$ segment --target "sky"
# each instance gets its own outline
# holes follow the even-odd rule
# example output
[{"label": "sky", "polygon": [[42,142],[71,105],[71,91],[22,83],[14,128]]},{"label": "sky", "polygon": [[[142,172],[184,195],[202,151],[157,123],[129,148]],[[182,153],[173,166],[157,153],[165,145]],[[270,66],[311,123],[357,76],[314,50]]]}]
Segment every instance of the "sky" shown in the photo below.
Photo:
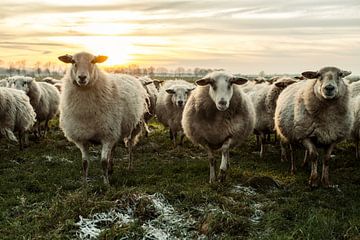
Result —
[{"label": "sky", "polygon": [[72,54],[82,51],[105,55],[109,58],[105,65],[118,65],[137,64],[144,67],[149,66],[173,68],[179,67],[190,68],[200,67],[209,68],[222,68],[235,73],[258,73],[262,71],[269,73],[297,73],[307,70],[316,70],[324,66],[336,66],[360,75],[360,0],[354,0],[285,0],[263,0],[211,1],[153,0],[149,1],[85,0],[1,0],[0,9],[0,63],[7,64],[11,61],[26,60],[27,64],[38,61],[57,61],[57,57],[64,54]]}]

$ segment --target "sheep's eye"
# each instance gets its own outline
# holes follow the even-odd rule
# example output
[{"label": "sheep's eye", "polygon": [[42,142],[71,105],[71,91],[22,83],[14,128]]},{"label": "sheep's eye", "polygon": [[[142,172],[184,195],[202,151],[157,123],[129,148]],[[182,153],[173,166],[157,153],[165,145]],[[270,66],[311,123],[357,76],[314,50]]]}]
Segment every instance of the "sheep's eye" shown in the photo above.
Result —
[{"label": "sheep's eye", "polygon": [[73,65],[76,69],[77,67],[77,63],[75,62],[74,61]]}]

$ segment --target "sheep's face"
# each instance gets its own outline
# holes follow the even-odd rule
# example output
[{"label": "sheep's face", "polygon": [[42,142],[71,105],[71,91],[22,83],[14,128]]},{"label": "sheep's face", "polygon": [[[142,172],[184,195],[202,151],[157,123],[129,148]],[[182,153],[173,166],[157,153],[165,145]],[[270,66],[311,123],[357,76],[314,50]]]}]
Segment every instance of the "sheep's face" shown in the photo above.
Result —
[{"label": "sheep's face", "polygon": [[194,88],[195,90],[195,86],[190,86],[178,85],[174,85],[176,86],[172,86],[166,89],[166,92],[171,95],[171,99],[173,104],[174,104],[178,107],[183,108],[187,100],[190,93]]},{"label": "sheep's face", "polygon": [[31,84],[34,80],[33,78],[29,77],[16,77],[12,78],[9,78],[9,87],[24,91],[26,94],[29,93]]},{"label": "sheep's face", "polygon": [[325,67],[316,72],[312,72],[310,71],[302,73],[303,76],[310,79],[316,79],[316,82],[314,88],[315,93],[325,99],[333,99],[337,98],[342,95],[346,88],[346,86],[342,78],[351,74],[351,72],[341,70],[335,67]]},{"label": "sheep's face", "polygon": [[73,56],[69,55],[60,56],[59,59],[63,62],[67,63],[71,63],[72,65],[70,69],[70,74],[74,84],[78,86],[86,86],[97,79],[97,73],[95,64],[104,62],[107,58],[106,56],[95,56],[91,54],[84,52],[80,52],[82,53],[78,53]]},{"label": "sheep's face", "polygon": [[196,81],[196,85],[203,86],[209,85],[210,86],[209,90],[209,94],[211,98],[214,102],[216,106],[219,111],[224,111],[228,109],[230,104],[231,99],[233,95],[233,84],[241,85],[247,82],[247,80],[243,78],[236,77],[230,74],[223,72],[213,72],[201,79]]}]

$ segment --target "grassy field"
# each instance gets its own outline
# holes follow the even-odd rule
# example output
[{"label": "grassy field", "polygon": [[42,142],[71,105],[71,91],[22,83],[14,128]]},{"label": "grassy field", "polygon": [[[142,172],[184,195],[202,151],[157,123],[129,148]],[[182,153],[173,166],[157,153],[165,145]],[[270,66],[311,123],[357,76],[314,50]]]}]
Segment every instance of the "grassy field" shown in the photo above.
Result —
[{"label": "grassy field", "polygon": [[[335,156],[330,165],[330,178],[337,185],[329,189],[311,189],[307,186],[308,170],[299,169],[295,177],[288,173],[288,163],[280,163],[280,148],[276,145],[270,145],[264,161],[259,159],[254,137],[250,138],[244,145],[231,151],[231,165],[226,183],[208,185],[209,170],[205,152],[186,141],[183,147],[173,149],[166,130],[157,124],[152,123],[152,133],[141,141],[135,151],[135,159],[134,170],[127,170],[126,150],[120,144],[115,155],[115,168],[108,187],[103,184],[99,152],[99,147],[93,147],[89,173],[90,180],[88,184],[84,185],[81,178],[81,153],[73,144],[66,141],[61,132],[54,127],[46,139],[31,143],[30,147],[19,153],[17,146],[7,142],[4,138],[0,139],[0,239],[70,239],[96,236],[100,239],[309,239],[360,239],[360,162],[355,160],[353,146],[344,142],[334,152]],[[298,150],[297,155],[299,165],[303,152]]]}]

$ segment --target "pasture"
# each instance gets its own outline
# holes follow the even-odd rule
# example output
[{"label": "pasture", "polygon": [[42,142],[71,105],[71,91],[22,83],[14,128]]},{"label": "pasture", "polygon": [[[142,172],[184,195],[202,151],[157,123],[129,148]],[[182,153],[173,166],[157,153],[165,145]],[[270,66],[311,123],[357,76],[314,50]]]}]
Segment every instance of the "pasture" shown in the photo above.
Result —
[{"label": "pasture", "polygon": [[[167,130],[154,121],[149,125],[152,130],[148,138],[143,137],[134,152],[134,170],[127,170],[126,151],[122,144],[118,145],[115,156],[115,166],[109,187],[103,184],[99,147],[92,146],[88,185],[84,185],[82,179],[81,154],[74,144],[67,141],[57,126],[57,120],[52,120],[51,130],[45,139],[38,141],[30,141],[30,146],[23,151],[3,138],[0,139],[0,233],[1,239],[66,239],[98,237],[100,239],[360,239],[360,162],[356,161],[353,144],[344,142],[337,146],[330,164],[330,179],[336,185],[328,190],[323,188],[311,189],[307,186],[309,170],[300,168],[303,150],[296,151],[298,171],[296,175],[289,175],[289,163],[280,163],[280,147],[276,144],[270,144],[264,160],[259,158],[255,137],[251,136],[244,145],[231,151],[231,166],[225,183],[209,184],[209,167],[205,151],[193,145],[187,140],[183,146],[174,149]],[[219,165],[220,154],[216,156]]]}]

